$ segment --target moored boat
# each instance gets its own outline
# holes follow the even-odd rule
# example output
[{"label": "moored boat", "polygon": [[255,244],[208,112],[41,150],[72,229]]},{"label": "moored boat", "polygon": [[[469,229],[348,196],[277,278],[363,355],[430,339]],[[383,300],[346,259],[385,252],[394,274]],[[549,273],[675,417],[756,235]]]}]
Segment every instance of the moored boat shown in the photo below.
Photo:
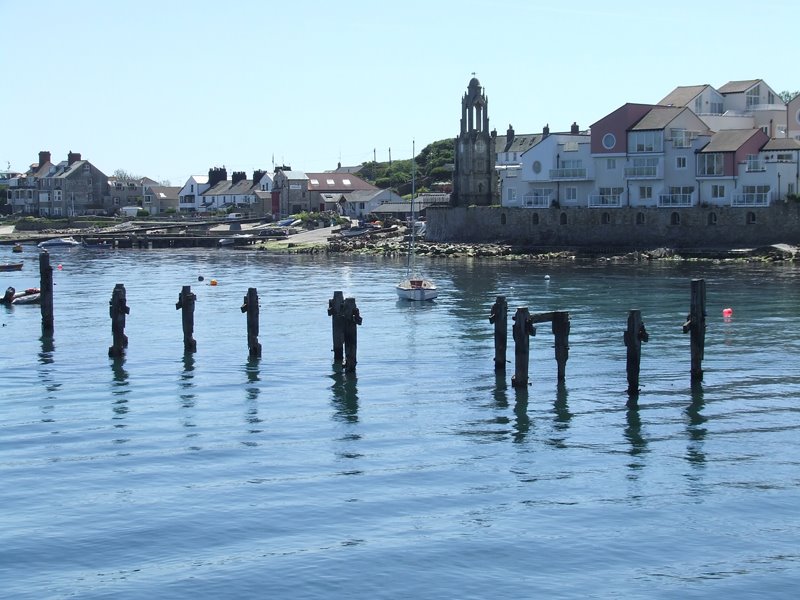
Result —
[{"label": "moored boat", "polygon": [[0,272],[9,271],[17,271],[21,270],[23,266],[23,261],[18,263],[0,263]]},{"label": "moored boat", "polygon": [[38,247],[44,249],[58,247],[71,247],[80,246],[80,242],[79,242],[72,237],[63,237],[43,241],[38,244]]},{"label": "moored boat", "polygon": [[23,291],[17,292],[14,287],[8,287],[5,293],[0,300],[0,304],[9,305],[39,304],[41,300],[40,288],[29,288]]}]

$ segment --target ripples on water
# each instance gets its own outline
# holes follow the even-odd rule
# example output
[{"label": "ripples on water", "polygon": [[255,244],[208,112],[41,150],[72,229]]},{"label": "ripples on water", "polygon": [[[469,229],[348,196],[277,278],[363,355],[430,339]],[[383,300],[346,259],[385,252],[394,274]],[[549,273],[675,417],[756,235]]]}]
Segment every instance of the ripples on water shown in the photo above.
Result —
[{"label": "ripples on water", "polygon": [[[13,598],[268,597],[279,598],[788,597],[800,574],[796,509],[798,498],[798,279],[795,267],[687,265],[544,265],[495,262],[432,262],[428,266],[442,291],[435,304],[398,304],[392,289],[405,269],[398,261],[356,257],[292,257],[240,252],[53,252],[56,287],[55,338],[41,341],[38,308],[2,308],[3,366],[0,436],[0,596]],[[530,387],[521,391],[510,387],[513,365],[496,377],[489,310],[498,294],[507,295],[510,312],[524,304],[533,312],[568,310],[572,317],[566,385],[558,386],[549,323],[540,324],[531,342]],[[365,323],[358,329],[358,371],[353,377],[333,368],[327,301],[336,289],[356,298]],[[709,315],[703,385],[690,386],[688,337],[682,333],[692,277],[706,278]],[[651,339],[643,347],[638,408],[626,408],[625,348],[621,338],[630,308],[640,308]],[[124,361],[109,360],[111,289],[124,282],[131,311],[125,330],[131,341]],[[248,360],[245,316],[238,310],[249,286],[260,290],[262,359]],[[184,355],[177,297],[182,285],[192,285],[198,297],[195,315],[196,354]],[[33,252],[10,284],[20,288],[38,284]],[[721,309],[734,307],[734,319],[722,321]]]}]

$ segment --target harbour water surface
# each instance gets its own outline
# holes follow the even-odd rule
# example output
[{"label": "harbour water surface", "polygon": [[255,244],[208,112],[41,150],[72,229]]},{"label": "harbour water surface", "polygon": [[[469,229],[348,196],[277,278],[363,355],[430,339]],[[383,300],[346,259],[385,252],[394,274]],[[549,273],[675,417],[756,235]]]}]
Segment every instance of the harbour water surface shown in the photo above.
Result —
[{"label": "harbour water surface", "polygon": [[[39,307],[0,307],[0,597],[22,599],[65,598],[793,598],[800,580],[800,447],[800,316],[800,278],[796,266],[665,263],[635,265],[438,261],[426,265],[442,291],[435,303],[398,303],[393,288],[405,271],[401,261],[355,256],[290,256],[238,251],[118,251],[77,249],[51,252],[55,283],[55,336],[42,340]],[[558,386],[550,325],[541,323],[531,341],[530,386],[520,392],[509,385],[514,366],[496,376],[489,310],[499,293],[507,296],[511,316],[516,306],[571,312],[570,350],[566,384]],[[336,289],[356,298],[361,314],[356,375],[345,375],[332,362],[328,300]],[[691,386],[689,340],[681,328],[689,308],[691,278],[707,280],[708,318],[703,383]],[[627,408],[624,329],[629,308],[640,308],[651,339],[643,347],[638,408]],[[124,360],[110,360],[109,298],[116,282],[127,287],[129,346]],[[248,360],[246,318],[239,309],[249,286],[260,293],[262,359]],[[175,307],[182,284],[196,292],[195,354],[184,354],[180,312]],[[39,285],[35,248],[26,248],[23,272],[3,275],[3,288]]]}]

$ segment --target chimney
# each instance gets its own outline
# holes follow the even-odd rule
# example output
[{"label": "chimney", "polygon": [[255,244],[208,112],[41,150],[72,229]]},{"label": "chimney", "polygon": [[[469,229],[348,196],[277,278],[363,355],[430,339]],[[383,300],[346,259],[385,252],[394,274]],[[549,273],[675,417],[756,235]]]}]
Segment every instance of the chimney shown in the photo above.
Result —
[{"label": "chimney", "polygon": [[243,170],[238,172],[232,172],[231,179],[231,184],[234,185],[241,181],[246,180],[246,174]]},{"label": "chimney", "polygon": [[545,137],[549,136],[550,131],[549,126],[549,124],[546,124],[543,129],[543,137]]},{"label": "chimney", "polygon": [[571,126],[571,134],[576,135],[580,133],[579,127],[576,122],[572,122],[574,123]]},{"label": "chimney", "polygon": [[73,163],[81,160],[81,154],[79,153],[74,153],[70,151],[68,154],[68,165],[72,165]]},{"label": "chimney", "polygon": [[51,153],[48,151],[40,151],[39,154],[39,166],[41,166],[45,164],[50,162],[51,158]]},{"label": "chimney", "polygon": [[262,170],[254,170],[253,175],[253,180],[252,178],[253,185],[257,185],[266,173],[266,171]]},{"label": "chimney", "polygon": [[215,186],[219,182],[227,180],[227,171],[224,166],[221,168],[215,167],[208,170],[208,184],[210,188]]}]

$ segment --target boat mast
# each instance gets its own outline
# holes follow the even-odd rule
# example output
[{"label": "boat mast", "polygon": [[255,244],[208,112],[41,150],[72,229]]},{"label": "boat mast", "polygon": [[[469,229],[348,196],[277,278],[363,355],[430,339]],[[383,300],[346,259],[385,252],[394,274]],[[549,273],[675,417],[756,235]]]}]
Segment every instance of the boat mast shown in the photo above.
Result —
[{"label": "boat mast", "polygon": [[412,229],[410,246],[409,251],[409,257],[407,263],[407,270],[410,274],[411,264],[414,259],[415,241],[415,211],[414,207],[415,187],[415,140],[412,138],[412,182],[411,205],[411,229]]}]

